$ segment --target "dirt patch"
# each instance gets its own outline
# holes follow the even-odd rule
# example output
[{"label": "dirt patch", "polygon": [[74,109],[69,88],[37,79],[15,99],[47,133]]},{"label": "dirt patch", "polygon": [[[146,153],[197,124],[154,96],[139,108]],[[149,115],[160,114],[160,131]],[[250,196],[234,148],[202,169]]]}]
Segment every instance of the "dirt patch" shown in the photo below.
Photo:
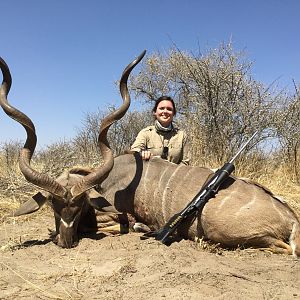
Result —
[{"label": "dirt patch", "polygon": [[21,217],[14,219],[9,219],[0,225],[0,268],[1,272],[0,285],[0,299],[173,299],[199,299],[203,297],[210,299],[300,299],[300,262],[290,256],[278,255],[256,250],[242,250],[228,251],[224,250],[210,251],[202,249],[199,245],[191,241],[183,241],[175,243],[168,247],[154,240],[140,240],[140,234],[136,233],[114,236],[107,236],[99,235],[97,239],[85,238],[81,239],[78,247],[71,249],[62,249],[53,244],[49,238],[48,228],[53,229],[54,221],[50,212],[36,213],[33,217]]}]

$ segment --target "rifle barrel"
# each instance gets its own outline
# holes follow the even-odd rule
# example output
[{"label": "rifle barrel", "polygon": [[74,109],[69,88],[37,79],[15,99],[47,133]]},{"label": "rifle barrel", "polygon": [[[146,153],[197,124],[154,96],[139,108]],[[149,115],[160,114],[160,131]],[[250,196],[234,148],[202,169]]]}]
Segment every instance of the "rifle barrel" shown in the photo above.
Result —
[{"label": "rifle barrel", "polygon": [[258,133],[258,129],[248,140],[249,141],[246,141],[234,156],[234,157],[228,162],[232,164],[233,162],[245,148],[256,135]]}]

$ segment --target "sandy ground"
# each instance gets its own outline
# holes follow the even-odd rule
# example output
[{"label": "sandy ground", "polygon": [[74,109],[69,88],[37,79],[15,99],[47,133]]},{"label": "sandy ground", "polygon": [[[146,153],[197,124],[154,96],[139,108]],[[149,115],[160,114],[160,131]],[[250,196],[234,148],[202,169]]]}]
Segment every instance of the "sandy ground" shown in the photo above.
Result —
[{"label": "sandy ground", "polygon": [[89,237],[82,238],[78,246],[72,249],[63,249],[56,246],[49,238],[48,229],[54,229],[54,222],[51,212],[42,210],[30,217],[11,218],[0,224],[0,299],[173,299],[300,299],[300,261],[290,256],[280,255],[252,249],[230,251],[212,247],[206,249],[192,241],[183,241],[175,243],[168,247],[155,240],[140,240],[140,233],[130,233],[125,235],[107,236],[100,234],[93,238]]}]

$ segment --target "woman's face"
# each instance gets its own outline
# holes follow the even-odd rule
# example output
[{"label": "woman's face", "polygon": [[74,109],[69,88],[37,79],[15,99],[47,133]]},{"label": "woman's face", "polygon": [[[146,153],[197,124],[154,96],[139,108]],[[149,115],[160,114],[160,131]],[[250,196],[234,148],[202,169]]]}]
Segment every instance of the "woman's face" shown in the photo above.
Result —
[{"label": "woman's face", "polygon": [[172,102],[167,100],[164,100],[159,103],[155,112],[153,113],[156,118],[163,127],[168,127],[172,121],[173,119],[174,114],[174,110]]}]

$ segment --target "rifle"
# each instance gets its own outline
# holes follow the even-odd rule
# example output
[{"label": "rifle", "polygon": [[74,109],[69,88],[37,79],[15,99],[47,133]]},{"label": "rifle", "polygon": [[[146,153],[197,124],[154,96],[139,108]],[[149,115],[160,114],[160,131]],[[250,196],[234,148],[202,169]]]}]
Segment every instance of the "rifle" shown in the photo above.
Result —
[{"label": "rifle", "polygon": [[145,238],[153,236],[164,244],[168,243],[168,238],[178,227],[184,220],[191,216],[195,217],[200,208],[204,206],[208,200],[214,197],[221,185],[230,175],[235,169],[233,162],[245,148],[253,138],[254,138],[258,131],[256,131],[242,147],[238,151],[231,160],[227,163],[225,163],[223,167],[217,170],[214,174],[201,189],[198,193],[186,207],[180,212],[171,217],[167,223],[160,229],[158,231],[146,233],[143,238]]}]

